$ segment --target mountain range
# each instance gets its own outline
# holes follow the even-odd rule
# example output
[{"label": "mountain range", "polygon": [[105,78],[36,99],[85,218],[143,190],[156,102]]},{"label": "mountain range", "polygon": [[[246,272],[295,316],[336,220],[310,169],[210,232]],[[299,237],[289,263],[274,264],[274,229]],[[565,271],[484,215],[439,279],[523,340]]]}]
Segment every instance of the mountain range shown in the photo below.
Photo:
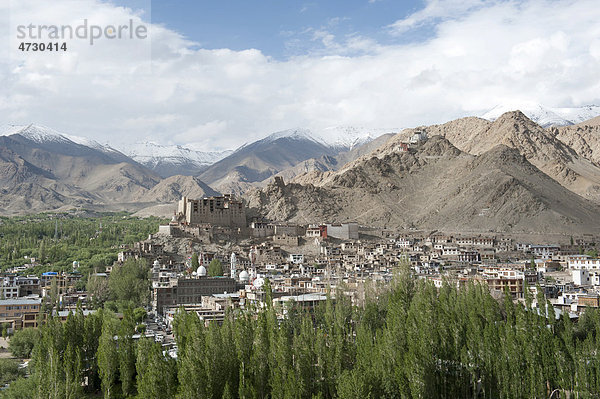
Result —
[{"label": "mountain range", "polygon": [[[157,201],[175,201],[184,193],[165,183],[157,174],[118,151],[110,147],[101,145],[95,142],[59,133],[51,129],[34,125],[26,126],[3,126],[0,131],[0,214],[14,214],[55,209],[65,209],[81,207],[91,208],[98,207],[109,209],[136,209],[143,203],[149,203]],[[195,191],[196,195],[200,195],[206,190],[208,195],[215,192],[192,177],[181,176],[178,184],[186,189]]]},{"label": "mountain range", "polygon": [[[110,146],[37,125],[17,126],[0,127],[0,215],[59,209],[147,210],[140,214],[172,214],[172,207],[159,205],[173,203],[183,195],[198,197],[226,192],[242,193],[250,209],[248,214],[305,223],[355,220],[362,224],[390,228],[426,228],[455,231],[549,232],[569,234],[600,231],[600,121],[594,113],[600,110],[591,106],[578,112],[572,111],[568,124],[559,121],[545,128],[549,113],[512,111],[496,116],[462,118],[439,125],[423,126],[403,130],[338,127],[316,132],[299,128],[274,133],[229,152],[200,152],[181,146],[162,146],[148,141],[120,151]],[[579,122],[588,112],[594,118]],[[284,178],[274,182],[274,175]]]},{"label": "mountain range", "polygon": [[369,132],[362,136],[363,130],[356,128],[346,141],[336,138],[330,143],[315,137],[306,129],[296,129],[272,134],[264,139],[244,145],[235,151],[213,152],[199,152],[180,146],[162,146],[149,142],[139,144],[127,149],[130,156],[108,145],[103,145],[95,141],[62,133],[47,127],[32,124],[28,125],[4,125],[0,129],[0,215],[78,207],[134,210],[156,204],[174,202],[182,196],[199,197],[227,192],[241,193],[248,188],[259,185],[271,176],[311,158],[346,156],[360,153],[359,148],[372,141]]},{"label": "mountain range", "polygon": [[458,149],[445,138],[437,134],[409,152],[396,151],[392,145],[375,155],[358,159],[335,172],[314,172],[287,184],[274,181],[265,188],[252,190],[245,195],[252,212],[277,220],[288,220],[303,223],[319,220],[341,222],[353,220],[365,225],[386,228],[419,228],[469,232],[499,231],[504,232],[538,232],[557,233],[589,231],[597,230],[600,219],[600,206],[568,190],[535,167],[515,149],[501,144],[478,155],[470,155]]},{"label": "mountain range", "polygon": [[596,105],[588,105],[580,107],[576,107],[566,108],[568,107],[556,108],[546,107],[539,104],[534,105],[530,104],[522,105],[499,105],[484,113],[481,117],[488,120],[493,121],[505,113],[518,109],[531,120],[544,128],[574,125],[592,119],[600,114],[600,106]]},{"label": "mountain range", "polygon": [[[359,157],[334,171],[315,170],[296,176],[288,183],[272,182],[265,188],[251,190],[244,195],[253,213],[279,220],[289,220],[305,223],[316,220],[339,222],[354,220],[365,225],[387,228],[426,228],[453,231],[485,232],[492,231],[529,233],[533,232],[564,233],[600,232],[600,165],[598,161],[598,119],[567,127],[544,129],[519,111],[504,113],[493,122],[477,117],[462,118],[442,125],[426,126],[404,130],[370,153]],[[411,145],[410,150],[404,152],[405,146],[413,137],[428,138]]]}]

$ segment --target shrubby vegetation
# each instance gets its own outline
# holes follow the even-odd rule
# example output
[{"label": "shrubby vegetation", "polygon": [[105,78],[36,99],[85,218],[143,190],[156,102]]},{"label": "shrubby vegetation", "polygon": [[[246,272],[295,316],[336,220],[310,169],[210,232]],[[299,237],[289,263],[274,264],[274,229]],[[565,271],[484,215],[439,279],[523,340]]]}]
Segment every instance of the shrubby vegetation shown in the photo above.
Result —
[{"label": "shrubby vegetation", "polygon": [[[111,311],[101,310],[85,319],[79,311],[64,324],[52,319],[40,328],[40,339],[33,349],[32,376],[26,383],[20,380],[7,390],[6,397],[16,397],[13,391],[31,383],[28,398],[71,398],[101,390],[106,397],[172,398],[438,398],[474,397],[485,398],[547,398],[553,389],[561,389],[581,398],[594,397],[600,390],[600,359],[597,354],[600,343],[600,314],[597,309],[588,309],[577,324],[564,315],[556,319],[552,305],[541,313],[531,306],[532,298],[526,298],[525,304],[514,304],[508,295],[501,302],[493,298],[485,286],[471,285],[459,290],[447,285],[438,290],[430,283],[412,280],[405,270],[385,292],[377,292],[362,308],[352,307],[341,292],[313,312],[307,313],[290,306],[287,319],[279,320],[271,303],[269,285],[266,281],[267,306],[256,313],[230,313],[221,325],[204,326],[195,314],[179,313],[174,327],[179,353],[176,360],[165,354],[160,344],[144,339],[136,341],[133,337],[139,318],[132,309],[127,309],[121,322]],[[81,386],[84,378],[90,385]]]}]

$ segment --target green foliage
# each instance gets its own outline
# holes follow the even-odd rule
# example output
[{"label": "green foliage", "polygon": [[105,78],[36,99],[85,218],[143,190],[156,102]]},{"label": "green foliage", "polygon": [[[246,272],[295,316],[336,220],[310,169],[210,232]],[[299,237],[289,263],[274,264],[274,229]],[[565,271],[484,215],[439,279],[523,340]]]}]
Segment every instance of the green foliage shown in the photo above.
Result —
[{"label": "green foliage", "polygon": [[[37,398],[75,398],[87,393],[97,393],[101,387],[105,397],[176,398],[441,398],[471,397],[484,398],[545,398],[555,389],[561,389],[561,397],[594,397],[600,390],[600,362],[597,355],[600,344],[600,310],[589,307],[576,325],[566,316],[556,319],[554,310],[544,297],[539,286],[536,300],[540,309],[532,307],[533,297],[528,294],[524,304],[514,302],[508,293],[501,302],[494,299],[486,286],[472,283],[460,289],[446,284],[438,289],[428,282],[413,280],[408,266],[401,264],[394,282],[368,295],[364,307],[353,306],[341,287],[320,306],[310,311],[289,306],[290,318],[278,319],[276,306],[271,303],[270,282],[265,281],[266,307],[254,310],[229,312],[222,323],[205,325],[194,313],[178,312],[174,322],[174,332],[178,350],[177,361],[167,355],[160,344],[144,338],[136,342],[131,338],[139,320],[134,308],[125,308],[123,321],[103,309],[85,318],[79,310],[63,324],[52,318],[42,325],[33,351],[30,396]],[[7,392],[19,392],[25,382],[19,378]]]},{"label": "green foliage", "polygon": [[8,329],[10,326],[10,324],[8,323],[2,323],[2,327],[1,325],[2,331],[2,336],[5,340],[8,336]]},{"label": "green foliage", "polygon": [[131,304],[133,306],[138,307],[144,305],[148,302],[150,291],[150,282],[148,279],[148,274],[149,268],[145,259],[129,259],[122,265],[114,267],[108,280],[109,298],[118,302]]},{"label": "green foliage", "polygon": [[83,315],[79,311],[76,318],[64,324],[51,316],[40,330],[40,338],[35,345],[30,363],[33,372],[31,378],[34,382],[35,389],[34,398],[77,398],[81,396],[82,392],[83,351],[85,346],[85,341],[81,335],[83,331],[80,327],[83,323]]},{"label": "green foliage", "polygon": [[592,249],[585,252],[585,254],[593,258],[598,258],[598,251],[596,249]]},{"label": "green foliage", "polygon": [[101,380],[104,397],[109,399],[117,396],[115,389],[116,380],[119,374],[119,368],[120,364],[119,359],[117,332],[119,327],[118,319],[108,312],[105,312],[102,326],[102,333],[99,339],[97,354],[98,368]]},{"label": "green foliage", "polygon": [[33,379],[29,378],[23,378],[21,377],[10,383],[9,387],[1,393],[0,397],[3,399],[30,399],[34,398],[35,388]]},{"label": "green foliage", "polygon": [[34,328],[26,328],[21,330],[17,330],[9,340],[9,348],[14,357],[21,358],[30,358],[33,348],[35,344],[39,339],[40,335],[38,329]]},{"label": "green foliage", "polygon": [[138,359],[136,364],[138,395],[141,398],[169,399],[174,397],[177,389],[177,370],[175,360],[169,357],[163,356],[161,345],[150,341],[146,339],[141,339],[138,345]]},{"label": "green foliage", "polygon": [[132,315],[133,319],[137,324],[141,323],[146,319],[147,315],[147,314],[146,310],[142,307],[138,307],[134,309],[133,308],[133,313]]},{"label": "green foliage", "polygon": [[119,326],[118,339],[118,348],[119,368],[122,394],[126,396],[134,394],[135,386],[136,360],[136,347],[133,338],[133,334],[135,333],[136,321],[134,318],[134,311],[130,308],[125,310],[123,319]]},{"label": "green foliage", "polygon": [[87,282],[86,289],[90,297],[90,302],[93,307],[97,307],[106,302],[109,298],[109,282],[107,276],[99,276],[94,273],[90,275]]},{"label": "green foliage", "polygon": [[19,363],[17,360],[0,358],[0,386],[3,386],[25,375],[25,370],[19,367]]},{"label": "green foliage", "polygon": [[[86,276],[95,270],[99,272],[116,261],[119,245],[130,244],[146,238],[148,235],[156,232],[160,223],[166,221],[156,218],[137,219],[124,212],[101,214],[95,217],[83,217],[75,214],[63,213],[42,214],[5,218],[0,218],[0,264],[3,270],[9,267],[20,266],[30,261],[26,257],[35,257],[40,266],[36,266],[26,271],[27,274],[40,274],[46,271],[71,271],[73,261],[80,261],[79,271]],[[55,236],[55,227],[58,223],[58,237]]]},{"label": "green foliage", "polygon": [[192,255],[191,262],[191,267],[192,267],[194,271],[199,267],[199,258],[197,253],[195,253]]},{"label": "green foliage", "polygon": [[210,263],[207,272],[208,276],[212,277],[223,276],[223,268],[221,262],[217,259],[213,259]]}]

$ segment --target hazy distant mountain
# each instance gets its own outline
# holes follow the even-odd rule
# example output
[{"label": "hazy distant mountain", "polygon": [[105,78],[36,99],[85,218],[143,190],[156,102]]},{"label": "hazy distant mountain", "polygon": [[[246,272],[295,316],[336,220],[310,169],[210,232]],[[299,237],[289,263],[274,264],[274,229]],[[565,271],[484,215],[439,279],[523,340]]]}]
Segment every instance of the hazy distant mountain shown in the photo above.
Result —
[{"label": "hazy distant mountain", "polygon": [[[369,141],[363,141],[363,143],[354,145],[350,151],[340,152],[336,156],[325,155],[318,158],[312,158],[301,162],[291,167],[278,172],[277,175],[283,177],[287,182],[297,176],[315,171],[319,172],[334,171],[363,155],[368,154],[385,143],[385,142],[395,135],[391,133],[387,133]],[[269,177],[262,182],[262,186],[268,185],[270,179]]]},{"label": "hazy distant mountain", "polygon": [[6,125],[0,129],[0,213],[20,213],[54,209],[69,206],[91,207],[104,205],[113,207],[134,208],[141,202],[153,202],[165,200],[173,200],[173,193],[197,195],[202,192],[213,194],[213,190],[196,181],[183,184],[177,189],[168,182],[161,185],[161,178],[157,174],[116,150],[93,141],[60,133],[52,129],[37,125],[19,126]]},{"label": "hazy distant mountain", "polygon": [[[137,203],[173,202],[182,195],[196,197],[218,194],[214,189],[203,182],[207,180],[223,192],[242,192],[272,175],[310,159],[330,159],[341,165],[358,153],[370,143],[378,130],[346,127],[325,129],[325,133],[316,135],[305,129],[295,129],[272,134],[264,139],[240,147],[237,151],[211,152],[198,152],[182,146],[164,146],[149,142],[136,144],[125,150],[131,157],[111,147],[92,140],[59,132],[51,128],[32,124],[28,125],[7,125],[0,127],[0,188],[4,194],[0,202],[0,212],[24,212],[59,208],[66,205],[85,206],[126,204],[129,210]],[[200,178],[184,177],[199,174]]]},{"label": "hazy distant mountain", "polygon": [[227,157],[215,163],[200,175],[201,179],[220,191],[241,193],[253,186],[259,185],[264,181],[274,175],[281,173],[288,178],[310,170],[328,170],[335,169],[335,165],[341,165],[352,159],[352,155],[344,157],[342,154],[359,154],[361,148],[365,148],[383,132],[390,132],[390,129],[373,129],[349,127],[334,127],[315,133],[307,129],[292,129],[274,133],[261,140],[243,146]]},{"label": "hazy distant mountain", "polygon": [[284,169],[294,166],[300,162],[312,158],[316,158],[326,155],[334,156],[338,151],[329,147],[322,141],[314,137],[310,131],[305,129],[293,129],[274,133],[261,140],[242,146],[230,155],[212,165],[199,175],[201,180],[222,192],[233,191],[240,183],[247,184],[261,181]]},{"label": "hazy distant mountain", "polygon": [[434,136],[409,152],[401,152],[393,139],[368,156],[361,157],[334,172],[307,174],[286,185],[272,183],[265,188],[251,190],[245,195],[252,212],[262,214],[274,220],[290,220],[303,223],[318,221],[341,221],[354,220],[366,225],[394,228],[428,228],[450,231],[565,232],[598,231],[600,227],[600,207],[563,187],[526,160],[516,149],[500,144],[477,155],[471,155],[459,150],[444,137]]},{"label": "hazy distant mountain", "polygon": [[178,145],[161,145],[148,141],[140,143],[137,143],[127,148],[126,152],[131,158],[152,170],[163,177],[167,177],[175,175],[181,175],[192,176],[197,175],[204,171],[209,166],[231,154],[234,151],[230,150],[215,152],[206,152],[198,151]]},{"label": "hazy distant mountain", "polygon": [[510,111],[519,110],[525,114],[528,118],[539,125],[544,128],[550,127],[567,126],[580,123],[588,120],[600,115],[600,106],[596,105],[589,105],[580,107],[568,108],[551,108],[540,105],[516,106],[499,105],[482,115],[482,118],[493,121],[505,113]]}]

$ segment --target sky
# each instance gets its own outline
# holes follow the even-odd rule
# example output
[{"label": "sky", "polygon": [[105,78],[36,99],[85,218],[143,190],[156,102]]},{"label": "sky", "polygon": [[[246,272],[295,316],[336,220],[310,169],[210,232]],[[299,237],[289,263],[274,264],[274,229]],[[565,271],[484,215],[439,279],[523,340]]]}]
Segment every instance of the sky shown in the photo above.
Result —
[{"label": "sky", "polygon": [[[0,124],[41,124],[72,135],[82,136],[121,148],[136,142],[152,141],[161,144],[177,144],[204,151],[230,149],[280,130],[301,127],[319,131],[331,126],[351,126],[399,128],[440,123],[464,116],[479,115],[496,106],[542,104],[549,107],[573,107],[600,103],[600,10],[596,0],[435,0],[413,1],[385,0],[337,0],[325,1],[253,0],[210,1],[200,0],[4,0],[0,4]],[[90,29],[86,38],[50,37],[43,27],[41,37],[19,36],[19,27],[61,26],[80,27],[85,21],[101,30],[127,25],[120,39],[99,37],[90,44]],[[22,42],[67,43],[67,51],[19,51]],[[141,26],[148,34],[134,37],[126,34]]]}]

